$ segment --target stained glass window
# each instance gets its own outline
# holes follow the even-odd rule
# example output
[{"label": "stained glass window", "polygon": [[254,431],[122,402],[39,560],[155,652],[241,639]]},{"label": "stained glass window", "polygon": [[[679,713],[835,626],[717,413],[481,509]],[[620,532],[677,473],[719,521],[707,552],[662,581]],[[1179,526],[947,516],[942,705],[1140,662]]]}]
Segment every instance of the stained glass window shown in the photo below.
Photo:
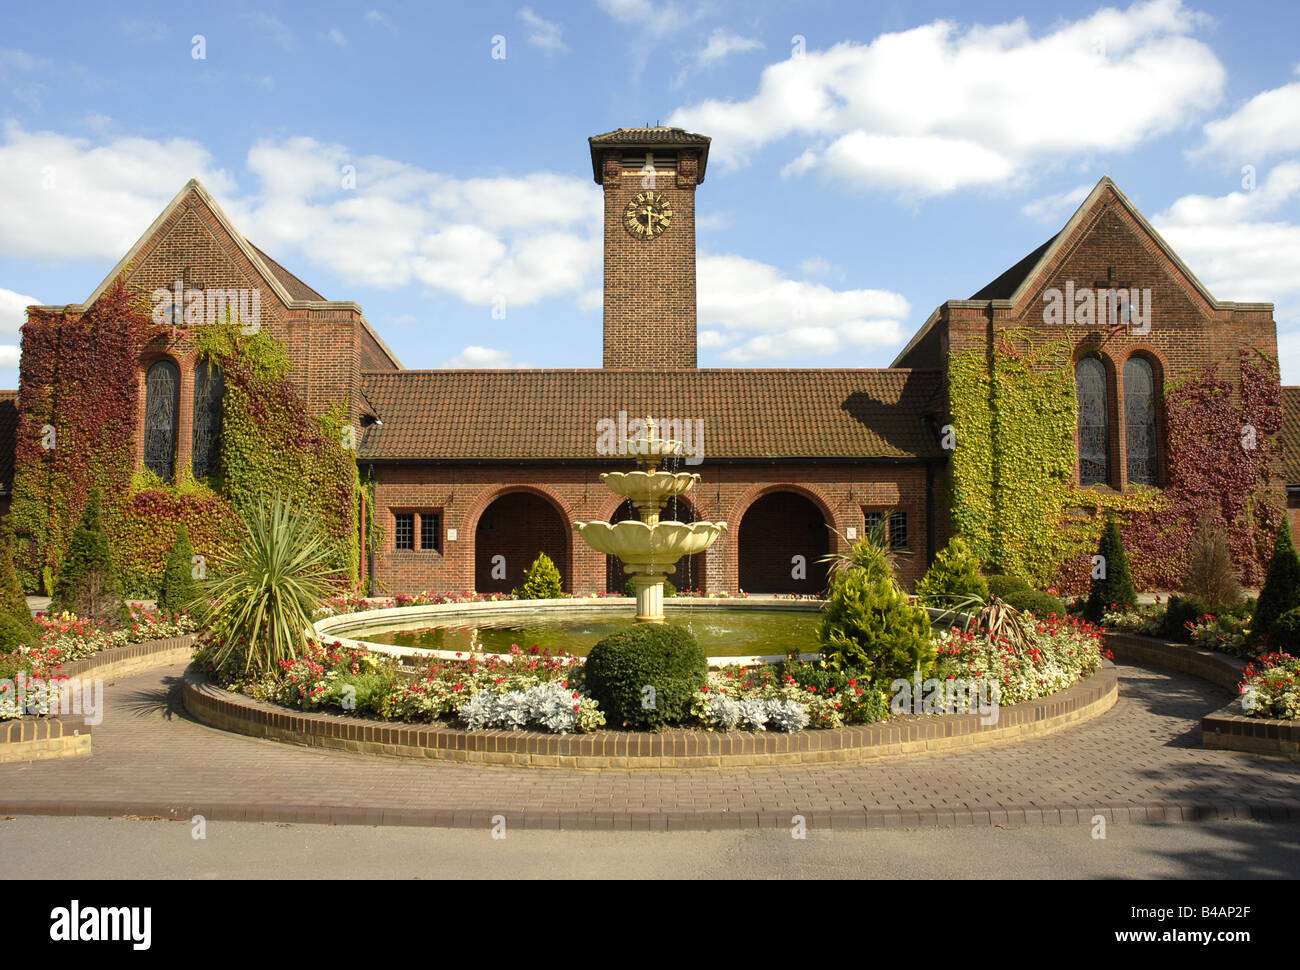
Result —
[{"label": "stained glass window", "polygon": [[173,479],[179,404],[179,369],[171,360],[159,360],[149,367],[146,377],[144,465],[166,483]]},{"label": "stained glass window", "polygon": [[1076,387],[1078,403],[1078,442],[1080,483],[1084,486],[1110,483],[1107,381],[1104,365],[1096,357],[1083,357],[1076,366]]},{"label": "stained glass window", "polygon": [[1132,357],[1125,364],[1123,373],[1125,410],[1127,472],[1129,483],[1155,485],[1158,477],[1158,447],[1154,372],[1149,360],[1139,357]]},{"label": "stained glass window", "polygon": [[217,471],[219,466],[220,454],[224,384],[223,374],[218,364],[200,360],[196,368],[194,385],[192,469],[195,479],[201,479]]}]

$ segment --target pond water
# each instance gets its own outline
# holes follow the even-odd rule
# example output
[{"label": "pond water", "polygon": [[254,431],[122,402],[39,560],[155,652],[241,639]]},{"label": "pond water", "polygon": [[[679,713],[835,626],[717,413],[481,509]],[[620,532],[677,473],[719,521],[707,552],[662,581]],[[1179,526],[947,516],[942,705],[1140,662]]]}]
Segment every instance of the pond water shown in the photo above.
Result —
[{"label": "pond water", "polygon": [[[348,632],[347,637],[374,643],[460,652],[508,653],[513,643],[528,651],[533,647],[584,657],[599,639],[632,626],[629,607],[592,611],[553,611],[485,616],[452,616],[420,620],[418,627],[411,624],[379,626]],[[684,626],[697,638],[707,657],[780,655],[792,652],[813,653],[820,649],[815,631],[821,613],[773,610],[685,609],[666,606],[665,613],[668,622]]]}]

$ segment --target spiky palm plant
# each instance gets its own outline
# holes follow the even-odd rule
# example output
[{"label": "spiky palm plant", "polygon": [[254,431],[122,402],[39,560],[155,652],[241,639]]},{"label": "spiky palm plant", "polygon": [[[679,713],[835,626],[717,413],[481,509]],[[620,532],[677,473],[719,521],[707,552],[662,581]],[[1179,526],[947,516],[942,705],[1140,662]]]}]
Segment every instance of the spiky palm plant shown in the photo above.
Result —
[{"label": "spiky palm plant", "polygon": [[[875,566],[883,566],[893,577],[900,558],[912,555],[910,550],[893,548],[888,537],[887,528],[892,509],[883,514],[878,521],[865,530],[861,538],[857,540],[850,540],[829,525],[844,541],[848,551],[831,553],[818,560],[829,565],[828,580],[834,580],[835,576],[844,570],[856,568],[869,571]],[[902,590],[895,580],[895,585]]]},{"label": "spiky palm plant", "polygon": [[305,647],[305,629],[339,573],[331,562],[331,551],[314,521],[277,494],[269,502],[264,495],[253,512],[241,515],[247,534],[238,548],[210,564],[211,578],[200,584],[201,626],[212,636],[215,660],[220,666],[242,653],[244,671],[275,672],[281,661],[295,659]]}]

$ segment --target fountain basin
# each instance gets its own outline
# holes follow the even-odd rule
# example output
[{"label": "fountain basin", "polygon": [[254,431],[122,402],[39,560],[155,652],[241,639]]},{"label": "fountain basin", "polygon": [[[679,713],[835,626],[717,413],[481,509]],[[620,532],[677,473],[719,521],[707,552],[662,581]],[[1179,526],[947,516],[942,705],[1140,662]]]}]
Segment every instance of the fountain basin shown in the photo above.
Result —
[{"label": "fountain basin", "polygon": [[645,505],[660,508],[668,499],[685,494],[700,480],[699,474],[687,473],[653,472],[636,471],[630,472],[603,473],[600,477],[602,481],[611,491],[629,498],[639,506]]},{"label": "fountain basin", "polygon": [[616,556],[623,561],[628,573],[663,574],[681,558],[701,552],[714,542],[726,529],[726,523],[695,522],[691,523],[669,522],[645,523],[634,519],[613,524],[606,522],[575,523],[575,528],[588,545],[600,552]]}]

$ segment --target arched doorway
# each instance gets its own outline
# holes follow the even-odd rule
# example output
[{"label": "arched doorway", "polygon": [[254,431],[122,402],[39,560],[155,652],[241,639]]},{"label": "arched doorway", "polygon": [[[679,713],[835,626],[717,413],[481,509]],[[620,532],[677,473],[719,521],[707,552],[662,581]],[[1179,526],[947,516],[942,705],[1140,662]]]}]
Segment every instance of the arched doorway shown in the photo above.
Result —
[{"label": "arched doorway", "polygon": [[511,492],[496,499],[481,513],[475,532],[475,590],[480,593],[501,592],[508,593],[522,585],[525,573],[539,553],[543,552],[552,559],[560,572],[565,590],[571,591],[569,552],[569,526],[559,511],[547,500],[531,492]]},{"label": "arched doorway", "polygon": [[[827,585],[827,565],[820,561],[830,550],[830,534],[824,515],[818,506],[805,496],[791,491],[774,491],[756,500],[743,515],[739,526],[737,547],[739,587],[747,593],[789,593],[812,594],[823,592]],[[802,563],[797,562],[795,557],[802,557]]]},{"label": "arched doorway", "polygon": [[[666,577],[679,590],[703,590],[705,586],[705,552],[689,557],[685,557],[677,562],[676,571]],[[676,521],[688,524],[698,520],[693,505],[686,499],[678,497],[670,500],[661,513],[662,521]],[[610,592],[621,592],[629,577],[623,570],[622,562],[613,556],[607,556],[606,589]],[[629,500],[620,505],[610,519],[611,524],[639,518],[633,503]]]}]

